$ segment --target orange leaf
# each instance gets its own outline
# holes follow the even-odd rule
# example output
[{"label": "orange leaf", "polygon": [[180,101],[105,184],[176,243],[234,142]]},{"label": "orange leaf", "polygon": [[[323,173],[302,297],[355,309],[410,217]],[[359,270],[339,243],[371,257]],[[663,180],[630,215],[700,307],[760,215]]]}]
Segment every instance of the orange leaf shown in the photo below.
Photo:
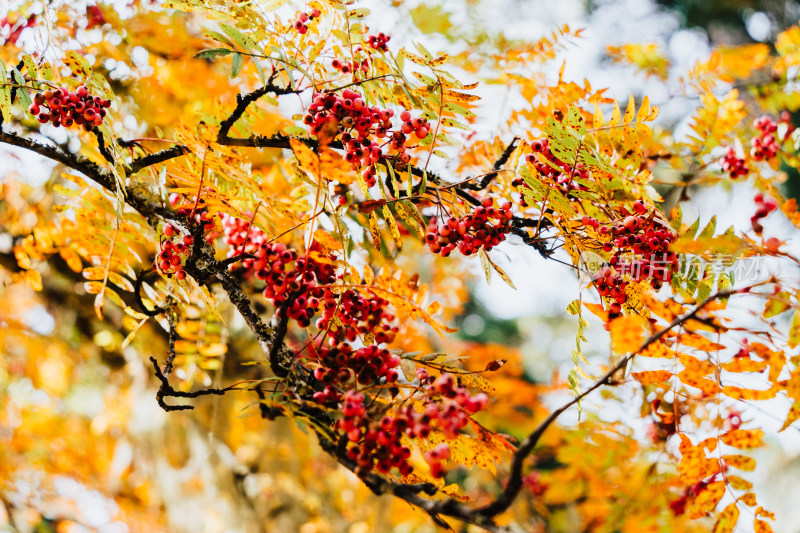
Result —
[{"label": "orange leaf", "polygon": [[724,481],[717,481],[710,484],[695,497],[689,510],[688,510],[690,518],[699,518],[714,510],[714,509],[724,494],[726,486]]},{"label": "orange leaf", "polygon": [[663,342],[658,341],[651,344],[646,348],[639,353],[639,356],[658,358],[672,358],[676,355],[671,349],[666,346]]},{"label": "orange leaf", "polygon": [[615,353],[622,354],[632,352],[638,349],[643,342],[645,333],[643,319],[638,316],[632,315],[619,317],[613,320],[610,324],[610,331],[613,349]]},{"label": "orange leaf", "polygon": [[720,350],[725,348],[725,346],[711,341],[701,335],[693,333],[688,333],[679,335],[678,342],[684,345],[696,348],[696,349],[708,352]]},{"label": "orange leaf", "polygon": [[319,175],[319,157],[303,142],[294,138],[290,138],[290,144],[293,152],[300,166],[311,174],[316,179]]},{"label": "orange leaf", "polygon": [[665,382],[671,379],[673,375],[672,371],[662,370],[656,370],[654,371],[632,372],[631,377],[639,382],[643,385],[648,385]]},{"label": "orange leaf", "polygon": [[366,200],[358,204],[358,211],[362,213],[371,213],[380,207],[384,206],[386,203],[386,199],[378,199],[374,200]]},{"label": "orange leaf", "polygon": [[729,397],[733,399],[750,400],[764,400],[774,398],[780,389],[778,385],[773,385],[770,389],[764,390],[745,389],[733,386],[726,386],[722,388],[722,392]]},{"label": "orange leaf", "polygon": [[772,529],[770,525],[766,522],[758,519],[754,519],[754,533],[772,533]]},{"label": "orange leaf", "polygon": [[765,433],[760,429],[747,430],[745,429],[733,429],[720,436],[721,441],[730,446],[741,449],[753,448],[761,445]]},{"label": "orange leaf", "polygon": [[741,501],[746,505],[752,507],[756,505],[757,503],[756,495],[751,492],[750,492],[741,496],[739,499]]},{"label": "orange leaf", "polygon": [[780,351],[773,351],[763,344],[753,342],[755,343],[751,343],[751,349],[760,357],[767,362],[770,368],[769,373],[769,380],[774,383],[776,381],[786,362],[786,358],[784,353]]},{"label": "orange leaf", "polygon": [[751,359],[748,357],[737,357],[722,365],[723,369],[730,372],[762,372],[769,364],[765,361],[758,361]]}]

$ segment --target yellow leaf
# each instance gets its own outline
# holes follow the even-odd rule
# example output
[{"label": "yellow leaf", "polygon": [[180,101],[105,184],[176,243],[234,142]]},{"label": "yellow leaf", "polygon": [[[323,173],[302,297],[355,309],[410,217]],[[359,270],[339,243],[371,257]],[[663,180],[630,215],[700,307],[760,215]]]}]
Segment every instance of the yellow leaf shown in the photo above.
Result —
[{"label": "yellow leaf", "polygon": [[767,368],[768,364],[766,361],[758,361],[751,359],[748,357],[735,357],[730,361],[723,364],[722,368],[727,371],[732,372],[760,372]]},{"label": "yellow leaf", "polygon": [[98,294],[102,292],[103,288],[103,283],[99,281],[90,281],[84,283],[84,288],[87,293],[92,294]]},{"label": "yellow leaf", "polygon": [[618,102],[615,101],[612,113],[612,116],[609,122],[609,126],[614,126],[620,123],[621,115],[621,111]]},{"label": "yellow leaf", "polygon": [[717,481],[710,484],[695,497],[688,511],[690,518],[698,518],[704,516],[715,508],[719,501],[725,493],[726,486],[724,481]]},{"label": "yellow leaf", "polygon": [[755,459],[751,457],[737,454],[731,455],[723,455],[722,459],[728,466],[747,471],[752,471],[755,469],[756,463]]},{"label": "yellow leaf", "polygon": [[640,106],[640,108],[637,114],[636,119],[637,122],[641,122],[645,121],[650,111],[649,96],[644,96]]},{"label": "yellow leaf", "polygon": [[738,520],[739,514],[738,508],[735,502],[729,504],[718,516],[717,520],[712,530],[712,533],[732,533]]},{"label": "yellow leaf", "polygon": [[729,474],[725,476],[729,485],[733,488],[739,490],[748,490],[752,489],[753,485],[752,483],[738,476]]},{"label": "yellow leaf", "polygon": [[629,101],[627,106],[626,111],[623,117],[623,124],[630,124],[634,120],[635,114],[635,102],[634,98],[631,93],[629,96]]},{"label": "yellow leaf", "polygon": [[755,343],[751,343],[751,348],[756,354],[767,362],[770,368],[768,376],[771,383],[776,382],[786,362],[786,355],[781,351],[770,350],[765,344],[753,342]]},{"label": "yellow leaf", "polygon": [[595,101],[594,104],[594,111],[593,115],[592,124],[593,128],[599,128],[603,125],[604,119],[603,113],[600,107],[599,102]]},{"label": "yellow leaf", "polygon": [[381,240],[379,231],[378,226],[378,219],[375,213],[373,212],[369,214],[369,224],[370,232],[372,237],[373,243],[378,250],[381,246]]},{"label": "yellow leaf", "polygon": [[402,243],[398,226],[391,211],[387,205],[384,205],[382,210],[384,218],[389,226],[390,234],[396,245],[399,249],[402,245]]}]

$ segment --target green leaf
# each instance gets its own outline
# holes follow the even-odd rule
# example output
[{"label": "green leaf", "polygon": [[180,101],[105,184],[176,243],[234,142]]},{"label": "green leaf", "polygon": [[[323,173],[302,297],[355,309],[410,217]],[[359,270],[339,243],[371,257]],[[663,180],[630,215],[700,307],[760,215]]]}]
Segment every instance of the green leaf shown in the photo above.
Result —
[{"label": "green leaf", "polygon": [[233,52],[231,50],[224,48],[216,48],[210,49],[203,50],[195,54],[193,58],[208,59],[219,56],[224,56]]},{"label": "green leaf", "polygon": [[710,277],[704,279],[698,283],[697,294],[697,301],[703,301],[709,297],[712,291],[714,283],[714,279]]},{"label": "green leaf", "polygon": [[290,136],[307,136],[308,130],[304,127],[294,125],[290,125],[283,129],[283,133]]},{"label": "green leaf", "polygon": [[25,86],[25,82],[24,77],[16,68],[12,68],[12,77],[15,83],[20,86],[17,89],[16,94],[19,100],[23,107],[28,108],[32,103],[28,90]]},{"label": "green leaf", "polygon": [[579,314],[581,310],[581,301],[579,300],[574,300],[568,305],[567,310],[569,314],[575,315]]},{"label": "green leaf", "polygon": [[700,218],[699,220],[699,216],[695,221],[689,228],[686,233],[686,234],[691,236],[696,235],[697,231],[699,228]]},{"label": "green leaf", "polygon": [[234,48],[234,43],[229,39],[225,36],[215,31],[208,31],[204,33],[204,36],[218,41],[228,45]]},{"label": "green leaf", "polygon": [[440,121],[445,126],[458,128],[465,130],[470,130],[469,126],[466,125],[451,118],[444,118]]},{"label": "green leaf", "polygon": [[45,80],[52,81],[54,77],[54,72],[52,67],[49,63],[45,62],[41,67],[39,71],[40,76]]},{"label": "green leaf", "polygon": [[2,69],[2,85],[0,85],[0,114],[2,114],[3,120],[10,120],[11,116],[11,105],[10,88],[7,84],[7,73],[5,64],[0,59],[0,69]]},{"label": "green leaf", "polygon": [[682,220],[682,208],[679,204],[674,210],[674,217],[670,219],[670,226],[677,232],[679,232],[681,226]]},{"label": "green leaf", "polygon": [[232,63],[231,78],[237,77],[241,70],[243,62],[242,54],[236,52],[233,54]]},{"label": "green leaf", "polygon": [[428,86],[431,86],[436,84],[436,80],[435,79],[428,76],[415,71],[411,73],[416,77],[424,84]]},{"label": "green leaf", "polygon": [[25,54],[22,58],[28,77],[34,80],[37,78],[37,74],[38,70],[35,62],[33,58],[30,54]]},{"label": "green leaf", "polygon": [[790,294],[785,291],[781,291],[769,298],[765,306],[763,313],[764,318],[771,318],[787,310],[791,307]]},{"label": "green leaf", "polygon": [[793,316],[791,324],[789,331],[789,338],[788,343],[789,347],[793,349],[800,344],[800,311],[796,311]]},{"label": "green leaf", "polygon": [[575,212],[568,200],[559,190],[552,186],[550,186],[531,174],[527,166],[522,166],[519,171],[520,175],[529,187],[522,190],[524,196],[534,199],[534,203],[543,203],[546,201],[558,212],[566,216],[571,217],[575,216]]},{"label": "green leaf", "polygon": [[263,52],[263,51],[252,37],[243,33],[237,29],[224,23],[220,23],[220,27],[225,34],[245,51],[251,54],[253,49],[259,52]]},{"label": "green leaf", "polygon": [[414,42],[414,44],[418,51],[427,62],[431,62],[434,58],[432,54],[422,45],[419,43]]}]

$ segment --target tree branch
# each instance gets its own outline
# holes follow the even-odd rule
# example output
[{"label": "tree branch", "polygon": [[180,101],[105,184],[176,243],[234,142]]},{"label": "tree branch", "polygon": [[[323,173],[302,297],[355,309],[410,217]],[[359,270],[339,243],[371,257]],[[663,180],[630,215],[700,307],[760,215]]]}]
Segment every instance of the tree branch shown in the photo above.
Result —
[{"label": "tree branch", "polygon": [[299,94],[302,90],[294,90],[289,87],[280,87],[273,84],[276,73],[273,73],[268,82],[265,86],[245,95],[237,94],[237,105],[227,119],[223,120],[220,124],[220,128],[217,139],[217,143],[233,146],[247,146],[236,141],[246,141],[249,139],[238,139],[229,137],[230,128],[239,120],[246,110],[249,105],[269,93],[275,94],[277,96],[289,94]]},{"label": "tree branch", "polygon": [[715,300],[733,295],[748,290],[756,285],[745,289],[720,291],[708,297],[690,312],[681,317],[676,318],[669,324],[645,340],[638,349],[630,353],[609,370],[589,388],[571,400],[554,411],[534,429],[522,443],[513,456],[510,476],[505,488],[498,498],[490,504],[476,510],[480,514],[490,517],[503,513],[510,507],[522,488],[522,476],[524,461],[532,452],[542,435],[556,420],[563,413],[594,391],[604,385],[609,384],[615,374],[626,367],[631,360],[639,353],[660,339],[672,329],[696,316],[702,309]]},{"label": "tree branch", "polygon": [[189,148],[183,145],[175,145],[175,146],[146,156],[135,159],[129,164],[128,176],[134,174],[147,167],[190,153]]},{"label": "tree branch", "polygon": [[500,156],[495,162],[492,169],[494,171],[487,174],[476,183],[472,182],[468,182],[461,186],[465,189],[476,190],[476,191],[485,189],[498,174],[498,172],[506,163],[515,149],[516,148],[516,144],[520,139],[517,137],[514,138],[505,149]]},{"label": "tree branch", "polygon": [[102,133],[99,128],[95,127],[92,131],[96,138],[98,143],[98,148],[101,154],[107,162],[113,164],[114,160],[113,156],[108,150],[105,144],[104,138]]},{"label": "tree branch", "polygon": [[169,405],[165,403],[164,397],[187,398],[195,398],[208,395],[216,395],[221,396],[231,390],[235,390],[233,386],[221,389],[204,389],[192,392],[187,392],[175,390],[169,383],[167,378],[162,371],[154,357],[149,357],[154,367],[155,374],[161,383],[156,396],[157,401],[160,407],[166,411],[192,410],[194,407],[190,405]]}]

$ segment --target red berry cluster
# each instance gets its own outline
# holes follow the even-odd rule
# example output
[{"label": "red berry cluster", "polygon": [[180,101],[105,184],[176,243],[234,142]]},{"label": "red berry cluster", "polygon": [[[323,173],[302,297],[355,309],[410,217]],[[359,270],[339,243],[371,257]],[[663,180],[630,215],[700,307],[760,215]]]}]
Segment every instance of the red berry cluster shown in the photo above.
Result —
[{"label": "red berry cluster", "polygon": [[[228,258],[247,253],[256,257],[243,259],[242,264],[248,277],[254,277],[266,283],[262,295],[277,306],[286,306],[287,316],[297,321],[301,327],[308,327],[320,306],[322,299],[329,291],[320,285],[330,285],[340,277],[336,275],[333,265],[318,261],[312,257],[298,258],[298,252],[278,242],[271,242],[267,235],[257,228],[250,229],[248,222],[223,214],[222,221],[224,242],[229,245]],[[232,270],[237,270],[237,264],[228,267]],[[318,246],[309,251],[318,251]]]},{"label": "red berry cluster", "polygon": [[744,158],[739,158],[736,154],[734,147],[729,147],[723,157],[721,158],[720,163],[724,171],[728,173],[731,179],[736,179],[741,176],[746,176],[750,170],[746,166]]},{"label": "red berry cluster", "polygon": [[345,433],[352,445],[347,452],[348,457],[357,463],[360,469],[369,470],[375,468],[382,473],[389,473],[392,468],[397,468],[402,476],[410,475],[414,468],[408,463],[412,451],[407,447],[400,444],[402,435],[408,432],[408,421],[402,417],[384,416],[379,423],[372,422],[368,416],[363,394],[351,390],[344,393],[341,409],[343,417],[337,423],[338,429]]},{"label": "red berry cluster", "polygon": [[[569,196],[572,191],[579,190],[587,190],[586,186],[581,185],[575,181],[575,178],[589,179],[590,175],[589,171],[583,163],[578,163],[574,168],[560,160],[550,151],[548,139],[544,138],[531,141],[531,147],[534,153],[526,155],[526,161],[535,168],[540,175],[550,177],[557,185],[565,195]],[[524,180],[518,179],[512,183],[516,186],[524,185]],[[552,164],[542,161],[534,154],[541,153],[544,158]],[[559,172],[553,165],[562,169],[564,172]]]},{"label": "red berry cluster", "polygon": [[293,24],[293,28],[300,34],[305,34],[308,29],[308,22],[312,21],[320,16],[320,10],[315,8],[310,13],[301,12]]},{"label": "red berry cluster", "polygon": [[391,37],[381,32],[377,35],[370,35],[368,38],[367,45],[371,48],[384,52],[388,51],[387,50],[387,44]]},{"label": "red berry cluster", "polygon": [[360,64],[357,60],[352,62],[339,59],[340,58],[334,58],[331,63],[332,67],[344,74],[349,74],[356,70],[356,64],[361,71],[366,73],[369,69],[369,58],[365,58],[360,61]]},{"label": "red berry cluster", "polygon": [[628,297],[625,292],[628,282],[624,280],[622,276],[618,274],[609,266],[604,266],[598,272],[594,278],[594,284],[597,289],[599,294],[603,297],[609,298],[612,302],[609,307],[609,312],[613,315],[621,314],[622,306]]},{"label": "red berry cluster", "polygon": [[394,383],[399,379],[400,374],[397,368],[401,362],[401,358],[384,348],[380,348],[374,344],[354,350],[347,342],[330,347],[323,347],[318,350],[317,357],[320,366],[314,370],[314,377],[319,381],[327,386],[323,391],[314,393],[314,400],[323,403],[338,401],[340,397],[333,385],[337,384],[342,385],[355,382],[363,385],[379,383],[384,379],[388,383]]},{"label": "red berry cluster", "polygon": [[646,279],[656,288],[671,280],[673,272],[679,268],[678,255],[668,250],[670,245],[678,236],[671,228],[654,225],[654,217],[646,217],[647,207],[642,201],[638,200],[633,204],[633,213],[629,213],[626,209],[622,209],[623,218],[613,225],[601,225],[593,218],[584,215],[582,220],[583,224],[593,228],[602,236],[610,236],[611,240],[603,244],[603,251],[614,252],[609,261],[610,267],[602,267],[595,280],[595,284],[600,294],[614,300],[609,309],[612,314],[618,314],[626,298],[624,290],[627,285],[623,278],[626,273],[634,282]]},{"label": "red berry cluster", "polygon": [[431,475],[435,478],[444,478],[445,470],[441,463],[442,461],[450,458],[451,454],[449,446],[445,443],[441,443],[432,449],[424,453],[424,457],[430,467]]},{"label": "red berry cluster", "polygon": [[751,218],[751,223],[755,232],[760,235],[763,231],[763,227],[760,221],[777,208],[777,201],[769,197],[765,198],[762,193],[757,193],[754,198],[757,208],[756,212]]},{"label": "red berry cluster", "polygon": [[215,235],[212,231],[215,224],[215,219],[202,203],[195,204],[194,200],[188,200],[178,193],[172,193],[169,198],[171,207],[176,208],[176,212],[179,217],[189,218],[194,212],[193,223],[202,227],[202,233],[209,242],[213,242]]},{"label": "red berry cluster", "polygon": [[[430,123],[421,118],[412,119],[408,111],[401,112],[400,118],[403,122],[400,131],[391,131],[394,111],[376,106],[367,106],[359,94],[349,89],[343,89],[341,96],[331,92],[316,94],[303,120],[312,135],[318,134],[326,124],[334,124],[340,133],[340,138],[346,149],[346,159],[355,170],[364,167],[363,176],[368,186],[374,186],[376,182],[376,163],[385,155],[384,149],[395,150],[396,168],[403,169],[411,158],[406,151],[407,134],[413,133],[420,139],[426,137],[430,128]],[[389,138],[381,144],[377,141]]]},{"label": "red berry cluster", "polygon": [[83,126],[86,131],[90,131],[96,126],[100,126],[106,114],[106,110],[111,104],[110,100],[90,95],[85,86],[80,86],[72,93],[65,87],[53,90],[48,90],[34,95],[34,102],[29,107],[28,111],[42,123],[52,123],[54,127],[69,127],[74,124]]},{"label": "red berry cluster", "polygon": [[532,495],[537,496],[541,496],[547,489],[548,485],[542,482],[541,477],[538,472],[533,472],[522,478],[522,482],[523,488],[529,491]]},{"label": "red berry cluster", "polygon": [[430,250],[444,257],[448,256],[457,247],[462,254],[468,256],[476,252],[483,246],[487,252],[495,246],[504,241],[507,233],[511,231],[510,222],[513,217],[510,202],[506,202],[499,208],[494,208],[492,198],[484,198],[479,207],[472,212],[459,218],[451,217],[444,223],[437,227],[436,218],[431,218],[428,233],[425,238]]},{"label": "red berry cluster", "polygon": [[759,130],[759,135],[751,139],[751,144],[750,155],[756,161],[774,158],[777,154],[779,148],[776,141],[775,135],[777,131],[777,124],[773,121],[771,117],[764,115],[754,121],[753,126]]},{"label": "red berry cluster", "polygon": [[[375,344],[393,342],[399,328],[394,324],[395,316],[389,312],[389,302],[370,291],[366,296],[353,289],[347,289],[339,296],[326,286],[341,278],[332,265],[315,259],[311,256],[298,259],[298,253],[281,243],[271,242],[265,233],[241,219],[223,213],[222,224],[224,242],[229,246],[228,258],[248,253],[254,256],[242,259],[241,266],[245,271],[245,276],[265,282],[264,297],[279,306],[287,305],[288,316],[296,320],[303,327],[308,327],[312,318],[321,307],[323,314],[316,324],[319,330],[329,330],[327,335],[332,345],[348,340],[353,343],[359,335],[373,334]],[[228,268],[236,270],[238,266],[234,264]]]},{"label": "red berry cluster", "polygon": [[[487,408],[488,398],[482,392],[472,397],[464,387],[457,386],[457,382],[451,374],[445,373],[433,380],[424,369],[418,369],[417,375],[426,395],[425,405],[421,412],[408,404],[393,415],[387,414],[377,423],[368,416],[363,394],[348,390],[342,397],[342,418],[337,422],[338,428],[346,434],[349,441],[354,444],[348,451],[348,456],[364,468],[376,467],[381,473],[387,473],[395,466],[403,476],[412,471],[408,459],[410,455],[406,448],[398,445],[403,434],[413,438],[427,438],[436,426],[451,440],[468,423],[468,415]],[[431,473],[436,477],[441,477],[445,474],[440,462],[449,458],[449,447],[444,443],[425,455],[431,466]]]},{"label": "red berry cluster", "polygon": [[321,330],[329,330],[328,337],[332,345],[346,339],[351,342],[355,341],[358,336],[373,333],[375,344],[388,343],[393,341],[398,330],[397,326],[393,325],[396,317],[388,311],[390,303],[386,300],[370,291],[366,297],[354,289],[348,289],[338,297],[328,288],[322,298],[323,316],[316,322],[316,327]]},{"label": "red berry cluster", "polygon": [[366,74],[369,70],[370,64],[372,57],[372,49],[386,52],[387,48],[386,44],[391,37],[381,32],[378,36],[371,35],[366,43],[367,49],[360,45],[356,46],[352,51],[353,61],[348,61],[337,58],[332,59],[332,67],[338,70],[344,74],[348,74],[356,70],[360,70]]},{"label": "red berry cluster", "polygon": [[163,234],[164,238],[161,242],[161,250],[157,257],[158,266],[161,272],[169,275],[174,274],[178,280],[183,280],[186,274],[183,268],[183,263],[190,253],[195,239],[190,235],[181,235],[180,231],[170,224],[164,225]]}]

